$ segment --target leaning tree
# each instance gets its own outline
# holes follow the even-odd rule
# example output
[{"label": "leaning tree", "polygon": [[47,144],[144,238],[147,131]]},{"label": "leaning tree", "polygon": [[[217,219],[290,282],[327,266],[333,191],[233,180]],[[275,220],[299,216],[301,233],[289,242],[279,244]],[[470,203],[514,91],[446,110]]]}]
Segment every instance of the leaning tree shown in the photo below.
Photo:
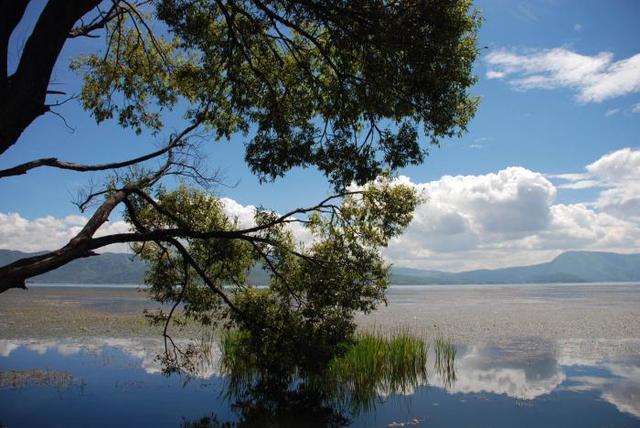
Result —
[{"label": "leaning tree", "polygon": [[[58,92],[51,89],[51,74],[63,48],[77,38],[96,37],[104,40],[105,49],[77,58],[70,64],[83,81],[79,101],[98,123],[111,119],[139,133],[148,130],[165,142],[158,150],[136,158],[85,165],[49,156],[0,170],[0,178],[27,174],[37,168],[56,168],[77,171],[115,171],[104,186],[88,192],[78,206],[94,210],[81,231],[62,247],[0,267],[0,293],[12,288],[25,288],[25,281],[116,243],[128,243],[150,266],[146,279],[156,299],[174,304],[170,312],[156,316],[167,323],[181,301],[186,314],[207,324],[220,317],[253,333],[244,339],[255,348],[268,353],[288,337],[296,336],[284,355],[299,355],[312,336],[318,345],[313,352],[328,352],[353,329],[352,311],[371,309],[383,299],[389,271],[378,250],[408,224],[418,199],[412,189],[393,183],[390,174],[404,166],[422,163],[429,144],[462,133],[476,109],[478,99],[467,92],[475,80],[472,73],[479,17],[468,0],[293,0],[48,0],[29,35],[12,74],[8,72],[8,42],[30,2],[4,0],[0,5],[0,155],[19,143],[26,127],[50,111]],[[247,167],[263,181],[277,179],[296,166],[316,168],[325,175],[336,193],[314,206],[280,214],[258,210],[253,226],[243,227],[225,214],[221,202],[208,192],[194,188],[215,182],[198,154],[198,147],[210,140],[228,139],[235,135],[244,136]],[[132,227],[129,232],[96,237],[97,230],[113,215],[122,214]],[[247,286],[247,271],[259,263],[270,273],[270,288],[261,291]],[[166,113],[176,109],[184,112],[182,130],[172,133],[165,131]],[[297,243],[288,225],[299,222],[314,238],[308,243]],[[172,187],[171,177],[177,176],[190,186]]]}]

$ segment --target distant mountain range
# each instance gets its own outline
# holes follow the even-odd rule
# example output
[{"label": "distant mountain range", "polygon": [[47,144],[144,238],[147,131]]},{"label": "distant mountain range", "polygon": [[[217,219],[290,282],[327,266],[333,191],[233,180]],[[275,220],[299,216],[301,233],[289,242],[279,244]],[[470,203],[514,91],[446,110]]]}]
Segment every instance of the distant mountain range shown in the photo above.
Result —
[{"label": "distant mountain range", "polygon": [[[399,285],[456,284],[544,283],[577,282],[605,282],[640,281],[640,254],[621,254],[601,252],[572,251],[563,253],[547,263],[490,270],[476,270],[457,273],[397,267],[392,268],[391,283]],[[76,260],[54,271],[33,278],[30,283],[117,284],[140,284],[147,266],[143,262],[126,253],[104,253],[98,256]],[[26,253],[18,251],[0,250],[0,267],[21,258],[35,255],[38,253]],[[250,272],[249,281],[255,284],[265,284],[268,278],[267,273],[257,266]]]},{"label": "distant mountain range", "polygon": [[[55,283],[88,284],[141,284],[146,268],[146,264],[138,259],[133,258],[131,254],[121,253],[103,253],[99,255],[75,260],[55,270],[33,278],[27,283]],[[0,250],[0,267],[22,258],[38,255],[42,253],[27,253],[9,250]]]},{"label": "distant mountain range", "polygon": [[526,266],[521,266],[490,270],[486,269],[461,272],[457,273],[433,271],[394,267],[392,272],[393,284],[470,284],[533,283],[588,282],[607,282],[640,281],[640,254],[622,254],[603,252],[572,251],[562,253],[550,262]]}]

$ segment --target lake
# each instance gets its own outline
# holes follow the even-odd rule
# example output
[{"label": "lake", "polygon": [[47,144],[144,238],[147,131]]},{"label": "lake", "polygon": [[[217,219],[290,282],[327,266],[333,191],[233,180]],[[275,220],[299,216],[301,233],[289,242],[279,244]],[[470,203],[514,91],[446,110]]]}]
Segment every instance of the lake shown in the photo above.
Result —
[{"label": "lake", "polygon": [[[353,412],[348,408],[318,409],[337,413],[332,421],[358,427],[389,427],[412,426],[439,427],[640,427],[640,284],[590,284],[586,285],[535,285],[440,287],[394,286],[389,292],[390,305],[358,320],[364,328],[386,329],[404,325],[429,338],[446,337],[456,344],[455,379],[444,378],[433,365],[434,355],[430,354],[427,383],[395,395],[380,391],[373,407]],[[81,330],[71,312],[107,314],[111,317],[125,317],[149,303],[133,290],[70,291],[60,287],[29,290],[30,295],[15,293],[0,298],[0,338],[0,427],[44,426],[69,427],[82,426],[222,426],[226,422],[244,422],[246,426],[258,425],[263,404],[239,399],[228,393],[226,380],[217,373],[215,348],[210,361],[203,364],[192,379],[176,374],[165,376],[155,357],[163,347],[159,335],[131,336],[118,324],[111,330]],[[31,315],[50,306],[69,312],[67,320],[57,313],[48,326],[46,319],[32,321],[30,329],[15,326],[21,303]],[[312,414],[295,410],[300,401],[288,400],[284,420],[292,426],[316,426],[309,420]]]}]

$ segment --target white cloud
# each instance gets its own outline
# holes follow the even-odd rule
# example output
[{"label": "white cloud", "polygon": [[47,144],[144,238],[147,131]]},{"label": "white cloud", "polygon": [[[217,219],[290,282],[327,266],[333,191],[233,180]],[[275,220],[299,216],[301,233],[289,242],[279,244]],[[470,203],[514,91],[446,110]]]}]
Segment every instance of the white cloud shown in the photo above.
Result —
[{"label": "white cloud", "polygon": [[[256,212],[256,207],[252,205],[243,205],[232,199],[224,197],[220,199],[225,213],[229,217],[237,219],[238,227],[245,228],[249,228],[255,225],[254,217]],[[288,226],[297,241],[307,243],[311,242],[313,238],[310,232],[300,223],[293,222],[288,224]]]},{"label": "white cloud", "polygon": [[582,29],[582,25],[578,23],[577,23],[575,24],[574,25],[574,31],[580,31]]},{"label": "white cloud", "polygon": [[489,70],[488,72],[487,70],[486,77],[489,79],[499,79],[503,78],[507,76],[507,73],[493,70]]},{"label": "white cloud", "polygon": [[605,112],[605,116],[608,117],[612,116],[620,112],[620,109],[618,108],[612,108],[614,109],[610,109]]},{"label": "white cloud", "polygon": [[[386,252],[387,257],[398,265],[448,270],[460,270],[501,267],[547,261],[562,251],[573,249],[627,252],[640,251],[640,176],[640,150],[624,149],[605,156],[587,166],[585,173],[552,175],[548,176],[521,167],[513,167],[485,175],[446,177],[427,183],[413,183],[406,177],[401,178],[426,195],[427,200],[417,208],[413,221],[403,235],[393,240]],[[603,187],[595,202],[586,203],[560,204],[555,201],[558,189],[577,188]],[[554,185],[549,179],[559,179],[570,182],[558,186]]]},{"label": "white cloud", "polygon": [[586,166],[591,182],[598,182],[600,187],[605,187],[594,204],[600,210],[622,218],[631,219],[640,219],[640,149],[625,148],[606,155]]},{"label": "white cloud", "polygon": [[247,205],[245,206],[230,198],[221,198],[220,201],[222,204],[225,214],[230,217],[237,219],[238,227],[243,228],[248,228],[255,225],[254,217],[256,212],[256,207],[252,205]]},{"label": "white cloud", "polygon": [[487,55],[485,59],[489,66],[486,76],[491,79],[507,79],[513,87],[520,90],[569,88],[577,92],[577,100],[584,103],[596,102],[640,91],[640,53],[625,59],[615,61],[612,52],[603,52],[590,56],[577,53],[565,48],[555,48],[540,50],[530,50],[520,53],[504,49],[497,50]]},{"label": "white cloud", "polygon": [[640,113],[640,103],[635,103],[637,104],[632,105],[631,110],[633,113]]},{"label": "white cloud", "polygon": [[605,181],[612,184],[621,183],[640,180],[640,149],[628,148],[624,148],[606,155],[594,162],[586,166],[588,173]]},{"label": "white cloud", "polygon": [[608,154],[585,167],[586,173],[553,175],[548,177],[561,179],[568,182],[558,185],[562,189],[580,189],[600,187],[604,189],[599,194],[594,204],[597,209],[622,219],[635,220],[640,220],[640,149],[634,148],[624,148]]},{"label": "white cloud", "polygon": [[557,187],[560,189],[566,189],[579,190],[592,188],[597,187],[601,187],[601,183],[596,180],[582,180],[560,185]]},{"label": "white cloud", "polygon": [[586,173],[564,173],[562,174],[550,174],[546,176],[549,178],[556,178],[564,180],[573,181],[586,180],[590,178],[590,174]]},{"label": "white cloud", "polygon": [[[0,213],[0,248],[32,252],[56,249],[64,245],[81,230],[88,220],[87,216],[71,215],[62,218],[57,218],[49,216],[29,220],[16,213]],[[106,222],[97,232],[95,236],[102,236],[115,233],[124,233],[129,231],[129,227],[125,221]],[[128,245],[119,244],[106,247],[101,251],[123,252],[128,250]]]}]

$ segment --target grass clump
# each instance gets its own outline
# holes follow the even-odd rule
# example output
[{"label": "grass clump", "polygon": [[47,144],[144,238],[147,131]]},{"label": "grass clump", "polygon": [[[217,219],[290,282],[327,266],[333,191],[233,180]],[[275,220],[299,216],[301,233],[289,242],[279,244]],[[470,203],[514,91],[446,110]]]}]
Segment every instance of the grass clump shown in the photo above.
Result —
[{"label": "grass clump", "polygon": [[334,388],[334,396],[343,401],[347,401],[352,409],[367,409],[371,407],[379,396],[410,392],[418,386],[427,382],[427,357],[428,345],[423,339],[412,335],[406,331],[400,330],[392,334],[370,333],[358,333],[355,337],[352,344],[342,356],[334,358],[330,363],[324,380],[327,385]]},{"label": "grass clump", "polygon": [[456,378],[454,363],[456,355],[456,348],[449,340],[439,337],[434,341],[435,363],[435,367],[436,371],[442,380],[445,387],[450,387],[455,382]]},{"label": "grass clump", "polygon": [[[240,329],[225,333],[220,343],[222,352],[221,369],[228,379],[229,393],[249,397],[251,402],[257,402],[256,394],[274,401],[278,395],[285,397],[288,402],[295,401],[292,397],[296,394],[306,397],[313,396],[319,400],[318,407],[326,406],[348,410],[353,414],[374,408],[377,402],[385,397],[397,394],[410,394],[418,387],[428,383],[428,372],[427,368],[429,345],[425,339],[411,333],[406,328],[390,332],[358,332],[349,340],[340,345],[340,350],[318,371],[305,370],[299,367],[291,366],[287,376],[282,377],[282,372],[265,370],[271,366],[251,352],[248,344],[251,336]],[[456,353],[455,346],[442,337],[434,341],[435,360],[433,364],[447,386],[456,379],[453,362]]]}]

